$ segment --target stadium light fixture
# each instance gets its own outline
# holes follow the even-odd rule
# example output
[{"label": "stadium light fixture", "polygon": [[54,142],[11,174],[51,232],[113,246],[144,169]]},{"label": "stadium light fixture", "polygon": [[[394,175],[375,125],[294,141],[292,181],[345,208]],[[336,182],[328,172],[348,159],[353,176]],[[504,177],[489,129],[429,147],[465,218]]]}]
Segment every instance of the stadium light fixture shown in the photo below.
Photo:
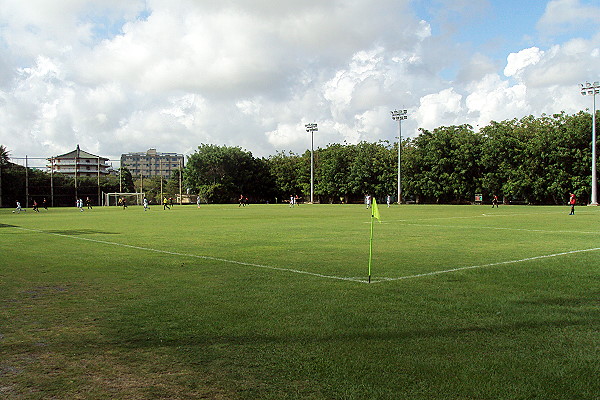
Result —
[{"label": "stadium light fixture", "polygon": [[590,205],[597,206],[597,182],[596,159],[596,104],[595,100],[596,94],[600,94],[600,82],[596,81],[592,83],[588,82],[580,84],[581,95],[591,95],[593,98],[592,127],[592,188],[591,198]]},{"label": "stadium light fixture", "polygon": [[391,112],[392,119],[398,121],[399,136],[398,137],[398,163],[397,186],[397,198],[398,204],[401,204],[402,199],[401,178],[401,144],[402,138],[401,125],[402,121],[407,119],[407,110],[406,109],[402,110],[395,110]]},{"label": "stadium light fixture", "polygon": [[316,123],[305,124],[306,130],[306,131],[311,133],[311,172],[310,203],[314,205],[314,152],[313,148],[314,144],[314,132],[319,130]]}]

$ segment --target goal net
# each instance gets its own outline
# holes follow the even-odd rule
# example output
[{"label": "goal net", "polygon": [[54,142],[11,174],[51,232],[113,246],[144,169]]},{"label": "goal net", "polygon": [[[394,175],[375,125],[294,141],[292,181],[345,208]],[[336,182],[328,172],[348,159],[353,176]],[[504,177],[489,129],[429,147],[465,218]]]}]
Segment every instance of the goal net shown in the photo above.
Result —
[{"label": "goal net", "polygon": [[107,193],[103,192],[102,201],[102,206],[122,206],[124,201],[126,205],[143,205],[143,198],[145,197],[145,193],[121,193],[117,192],[113,193]]}]

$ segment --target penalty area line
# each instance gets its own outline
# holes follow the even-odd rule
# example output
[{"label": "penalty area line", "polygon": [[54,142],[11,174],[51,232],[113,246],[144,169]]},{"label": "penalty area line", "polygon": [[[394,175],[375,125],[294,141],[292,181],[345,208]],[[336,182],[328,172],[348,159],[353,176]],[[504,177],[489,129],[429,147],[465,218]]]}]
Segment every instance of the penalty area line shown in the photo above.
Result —
[{"label": "penalty area line", "polygon": [[493,263],[461,267],[439,271],[435,271],[427,273],[411,275],[393,278],[384,278],[378,277],[377,280],[372,280],[372,283],[377,283],[402,280],[438,275],[450,273],[459,271],[504,265],[513,264],[530,261],[551,258],[580,253],[588,252],[599,251],[600,247],[595,248],[584,249],[558,253],[538,256],[515,260],[511,260]]},{"label": "penalty area line", "polygon": [[338,280],[349,281],[361,283],[368,283],[367,280],[348,277],[341,277],[316,273],[289,268],[279,267],[233,260],[216,257],[174,252],[163,250],[126,244],[76,236],[34,229],[18,227],[13,227],[20,230],[33,232],[57,236],[67,238],[86,241],[96,243],[123,247],[127,248],[158,253],[206,260],[215,261],[232,264],[252,267],[272,270],[312,276],[329,279]]}]

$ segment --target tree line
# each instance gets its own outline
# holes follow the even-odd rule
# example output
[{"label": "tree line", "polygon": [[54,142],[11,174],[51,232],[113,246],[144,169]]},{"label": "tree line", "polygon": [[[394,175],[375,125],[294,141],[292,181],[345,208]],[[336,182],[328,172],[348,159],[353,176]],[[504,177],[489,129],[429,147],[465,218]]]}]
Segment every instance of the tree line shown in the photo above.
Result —
[{"label": "tree line", "polygon": [[[476,194],[482,194],[488,202],[494,194],[506,202],[532,204],[565,204],[571,191],[581,199],[588,199],[591,191],[591,133],[592,115],[582,111],[573,115],[562,113],[537,117],[531,116],[499,122],[494,121],[478,130],[469,125],[442,126],[431,130],[421,129],[416,137],[404,139],[401,144],[401,172],[403,201],[419,203],[473,203]],[[125,168],[116,176],[101,177],[101,191],[144,191],[151,200],[160,201],[161,194],[174,198],[178,193],[197,195],[207,203],[235,203],[241,195],[256,203],[282,202],[295,195],[310,199],[310,150],[300,154],[282,151],[265,158],[258,158],[240,147],[201,144],[194,153],[188,156],[184,169],[173,174],[169,180],[156,177],[135,180]],[[314,199],[320,203],[361,202],[367,193],[381,199],[397,193],[398,142],[379,141],[375,143],[361,142],[356,144],[336,143],[314,150]],[[22,196],[24,186],[19,168],[9,168],[8,157],[0,158],[0,179],[4,188],[4,201]],[[29,183],[34,193],[48,191],[48,173],[33,170]],[[98,191],[98,181],[79,178],[80,184],[94,196]],[[74,189],[68,177],[64,177],[62,197],[71,201]]]},{"label": "tree line", "polygon": [[[591,190],[591,114],[583,111],[573,115],[563,113],[493,122],[477,131],[470,125],[443,126],[432,130],[421,129],[418,136],[403,140],[401,146],[401,173],[403,200],[418,203],[473,203],[476,194],[481,194],[489,201],[494,194],[506,202],[532,204],[565,204],[571,191],[581,199],[589,198]],[[310,194],[310,150],[300,154],[281,151],[267,158],[256,158],[241,148],[203,144],[189,157],[184,172],[184,185],[212,202],[233,202],[242,194],[258,202],[285,200],[296,194],[308,199]],[[398,143],[382,141],[376,143],[362,142],[357,144],[335,143],[315,150],[314,195],[319,202],[361,202],[368,193],[380,199],[397,194]]]}]

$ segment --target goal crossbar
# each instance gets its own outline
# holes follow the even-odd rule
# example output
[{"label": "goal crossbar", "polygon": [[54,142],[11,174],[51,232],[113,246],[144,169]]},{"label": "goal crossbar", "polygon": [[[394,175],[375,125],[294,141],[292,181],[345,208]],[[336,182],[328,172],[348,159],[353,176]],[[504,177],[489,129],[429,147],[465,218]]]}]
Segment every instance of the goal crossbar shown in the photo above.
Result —
[{"label": "goal crossbar", "polygon": [[127,205],[142,205],[145,194],[144,192],[129,193],[121,192],[116,192],[108,193],[102,192],[102,206],[118,206],[122,205],[121,201],[125,200]]}]

